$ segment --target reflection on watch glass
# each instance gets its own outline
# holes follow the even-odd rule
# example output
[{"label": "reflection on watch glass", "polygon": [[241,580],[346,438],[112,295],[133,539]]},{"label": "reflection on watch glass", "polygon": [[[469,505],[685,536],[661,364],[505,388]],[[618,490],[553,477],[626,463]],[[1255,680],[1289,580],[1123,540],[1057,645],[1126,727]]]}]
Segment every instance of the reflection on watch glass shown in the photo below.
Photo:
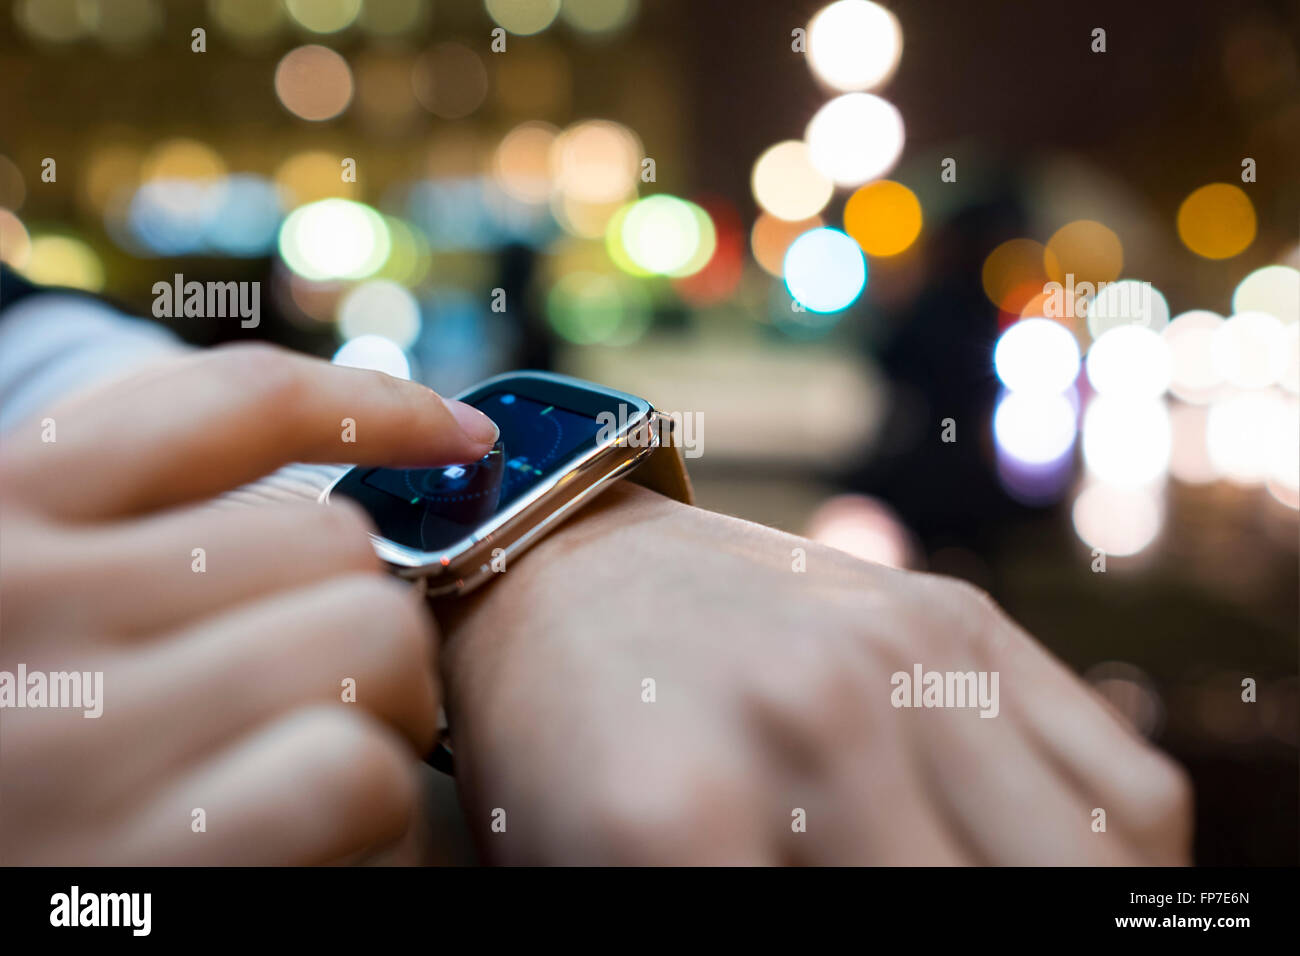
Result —
[{"label": "reflection on watch glass", "polygon": [[495,392],[473,402],[499,425],[500,437],[493,449],[478,462],[427,469],[399,469],[377,468],[362,471],[360,484],[342,483],[335,492],[358,501],[369,512],[381,535],[403,545],[428,551],[440,550],[462,539],[476,527],[510,505],[580,452],[595,446],[600,426],[596,419],[508,392]]}]

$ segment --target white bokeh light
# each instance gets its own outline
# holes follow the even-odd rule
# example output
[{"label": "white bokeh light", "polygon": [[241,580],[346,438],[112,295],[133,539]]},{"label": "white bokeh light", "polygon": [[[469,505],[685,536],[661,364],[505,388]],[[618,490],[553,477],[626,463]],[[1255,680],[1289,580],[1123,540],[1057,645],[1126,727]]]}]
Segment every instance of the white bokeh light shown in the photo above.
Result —
[{"label": "white bokeh light", "polygon": [[1210,407],[1207,424],[1206,439],[1209,456],[1217,471],[1234,483],[1252,485],[1260,483],[1277,470],[1277,459],[1284,414],[1281,400],[1275,394],[1264,391],[1238,393]]},{"label": "white bokeh light", "polygon": [[993,420],[994,436],[998,446],[1004,453],[1024,464],[1038,465],[1054,462],[1071,451],[1077,431],[1075,406],[1068,396],[1059,394],[1030,394],[1009,392],[1000,399]]},{"label": "white bokeh light", "polygon": [[377,335],[391,340],[401,349],[409,348],[415,341],[420,331],[420,315],[418,302],[406,288],[390,280],[372,280],[358,285],[341,300],[338,312],[339,333],[343,339],[350,340],[366,335]]},{"label": "white bokeh light", "polygon": [[1168,469],[1172,447],[1172,432],[1167,408],[1162,400],[1098,396],[1090,403],[1084,416],[1082,441],[1083,455],[1089,472],[1102,481],[1123,486],[1145,485],[1160,480]]},{"label": "white bokeh light", "polygon": [[1216,368],[1213,355],[1213,337],[1224,321],[1222,315],[1206,310],[1192,310],[1176,316],[1160,334],[1169,349],[1171,361],[1170,391],[1183,400],[1200,404],[1209,401],[1215,390],[1224,380]]},{"label": "white bokeh light", "polygon": [[378,335],[362,335],[347,342],[337,350],[332,360],[335,365],[379,371],[400,379],[410,379],[410,364],[402,349],[389,339]]},{"label": "white bokeh light", "polygon": [[820,11],[809,24],[807,37],[809,62],[814,75],[829,86],[843,92],[866,90],[878,86],[891,77],[900,59],[902,48],[902,31],[897,19],[891,12],[869,0],[839,0]]},{"label": "white bokeh light", "polygon": [[1063,392],[1074,384],[1080,365],[1078,344],[1073,334],[1058,322],[1043,318],[1027,318],[1014,323],[1000,337],[994,352],[994,364],[998,377],[1006,388],[1016,392],[1056,393]]},{"label": "white bokeh light", "polygon": [[808,147],[801,141],[792,140],[779,143],[765,151],[755,163],[751,179],[753,195],[760,206],[769,213],[783,220],[796,221],[808,219],[818,214],[832,198],[834,186],[830,179],[813,167]]},{"label": "white bokeh light", "polygon": [[1215,332],[1212,344],[1212,356],[1215,369],[1225,381],[1237,387],[1251,389],[1264,388],[1279,381],[1287,369],[1288,357],[1284,349],[1284,329],[1281,322],[1273,315],[1262,312],[1244,312],[1232,316]]},{"label": "white bokeh light", "polygon": [[1077,535],[1089,547],[1099,549],[1109,556],[1124,557],[1140,553],[1159,536],[1163,519],[1162,506],[1157,494],[1152,489],[1118,487],[1102,483],[1094,483],[1085,488],[1076,500],[1071,514]]},{"label": "white bokeh light", "polygon": [[1093,340],[1098,339],[1110,329],[1127,325],[1140,325],[1159,333],[1169,323],[1170,311],[1164,296],[1148,282],[1127,279],[1105,284],[1086,305],[1087,325]]},{"label": "white bokeh light", "polygon": [[1284,265],[1270,265],[1256,270],[1244,278],[1233,293],[1232,306],[1234,312],[1267,312],[1285,324],[1300,323],[1300,270]]},{"label": "white bokeh light", "polygon": [[849,93],[831,100],[816,113],[808,125],[805,136],[813,166],[840,186],[854,186],[883,176],[891,170],[901,154],[905,136],[902,116],[891,103],[875,95],[866,93]]},{"label": "white bokeh light", "polygon": [[1172,365],[1169,347],[1159,333],[1140,325],[1124,325],[1107,330],[1089,349],[1086,361],[1088,379],[1096,392],[1103,395],[1136,398],[1156,398],[1165,392],[1170,382]]}]

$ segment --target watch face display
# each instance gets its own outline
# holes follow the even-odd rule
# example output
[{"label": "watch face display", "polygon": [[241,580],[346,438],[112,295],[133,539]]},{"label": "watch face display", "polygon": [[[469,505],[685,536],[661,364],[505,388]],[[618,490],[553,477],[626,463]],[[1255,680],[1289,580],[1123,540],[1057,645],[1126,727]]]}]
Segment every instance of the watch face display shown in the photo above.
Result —
[{"label": "watch face display", "polygon": [[[566,466],[574,457],[596,448],[602,431],[604,403],[600,409],[584,396],[568,396],[563,388],[551,396],[546,389],[512,389],[510,381],[463,399],[486,413],[498,426],[501,434],[494,448],[479,461],[427,469],[355,468],[341,479],[330,494],[352,498],[367,510],[383,538],[422,551],[440,551],[461,541]],[[581,398],[576,409],[556,404],[552,399]]]}]

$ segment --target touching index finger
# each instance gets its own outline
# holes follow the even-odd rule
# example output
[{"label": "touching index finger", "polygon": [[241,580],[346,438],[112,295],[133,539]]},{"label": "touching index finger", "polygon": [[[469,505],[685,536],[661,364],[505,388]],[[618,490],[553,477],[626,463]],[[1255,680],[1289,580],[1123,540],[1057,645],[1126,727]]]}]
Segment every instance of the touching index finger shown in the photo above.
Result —
[{"label": "touching index finger", "polygon": [[371,371],[345,368],[265,345],[241,345],[188,356],[150,374],[124,380],[79,398],[7,433],[3,440],[5,490],[49,512],[66,517],[91,518],[133,514],[211,496],[264,475],[291,461],[343,462],[397,466],[427,466],[474,461],[486,454],[496,439],[496,428],[484,414],[462,403],[444,400],[426,387]]}]

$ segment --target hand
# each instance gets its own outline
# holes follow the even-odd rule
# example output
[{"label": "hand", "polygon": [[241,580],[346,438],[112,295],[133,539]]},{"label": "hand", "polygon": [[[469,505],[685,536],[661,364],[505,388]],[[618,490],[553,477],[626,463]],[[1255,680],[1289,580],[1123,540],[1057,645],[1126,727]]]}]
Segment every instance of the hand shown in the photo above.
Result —
[{"label": "hand", "polygon": [[[182,359],[51,411],[55,442],[42,442],[43,423],[33,422],[4,436],[0,475],[0,633],[0,671],[103,673],[102,696],[79,709],[5,709],[0,719],[0,859],[7,864],[298,864],[336,860],[394,840],[404,834],[413,812],[415,757],[429,746],[436,729],[435,635],[432,620],[412,590],[382,574],[367,538],[370,522],[352,506],[222,508],[194,503],[296,460],[428,465],[477,460],[490,448],[496,429],[480,412],[378,373],[339,368],[263,346],[223,349]],[[344,418],[355,422],[355,443],[342,442]],[[355,704],[342,702],[347,678],[355,681]],[[207,831],[196,832],[200,809]]]},{"label": "hand", "polygon": [[[439,609],[446,635],[443,663],[460,790],[483,852],[493,861],[558,863],[1097,864],[1187,863],[1190,837],[1190,794],[1183,772],[1124,726],[1096,696],[977,590],[953,579],[891,570],[780,532],[690,508],[624,483],[469,599]],[[999,671],[998,716],[982,719],[975,709],[895,709],[891,676],[917,664],[927,671]],[[807,551],[807,573],[792,571],[792,548]],[[1106,810],[1107,831],[1093,832],[1094,807]],[[655,702],[642,700],[646,678],[655,680]],[[806,814],[806,832],[793,832],[797,808]]]}]

